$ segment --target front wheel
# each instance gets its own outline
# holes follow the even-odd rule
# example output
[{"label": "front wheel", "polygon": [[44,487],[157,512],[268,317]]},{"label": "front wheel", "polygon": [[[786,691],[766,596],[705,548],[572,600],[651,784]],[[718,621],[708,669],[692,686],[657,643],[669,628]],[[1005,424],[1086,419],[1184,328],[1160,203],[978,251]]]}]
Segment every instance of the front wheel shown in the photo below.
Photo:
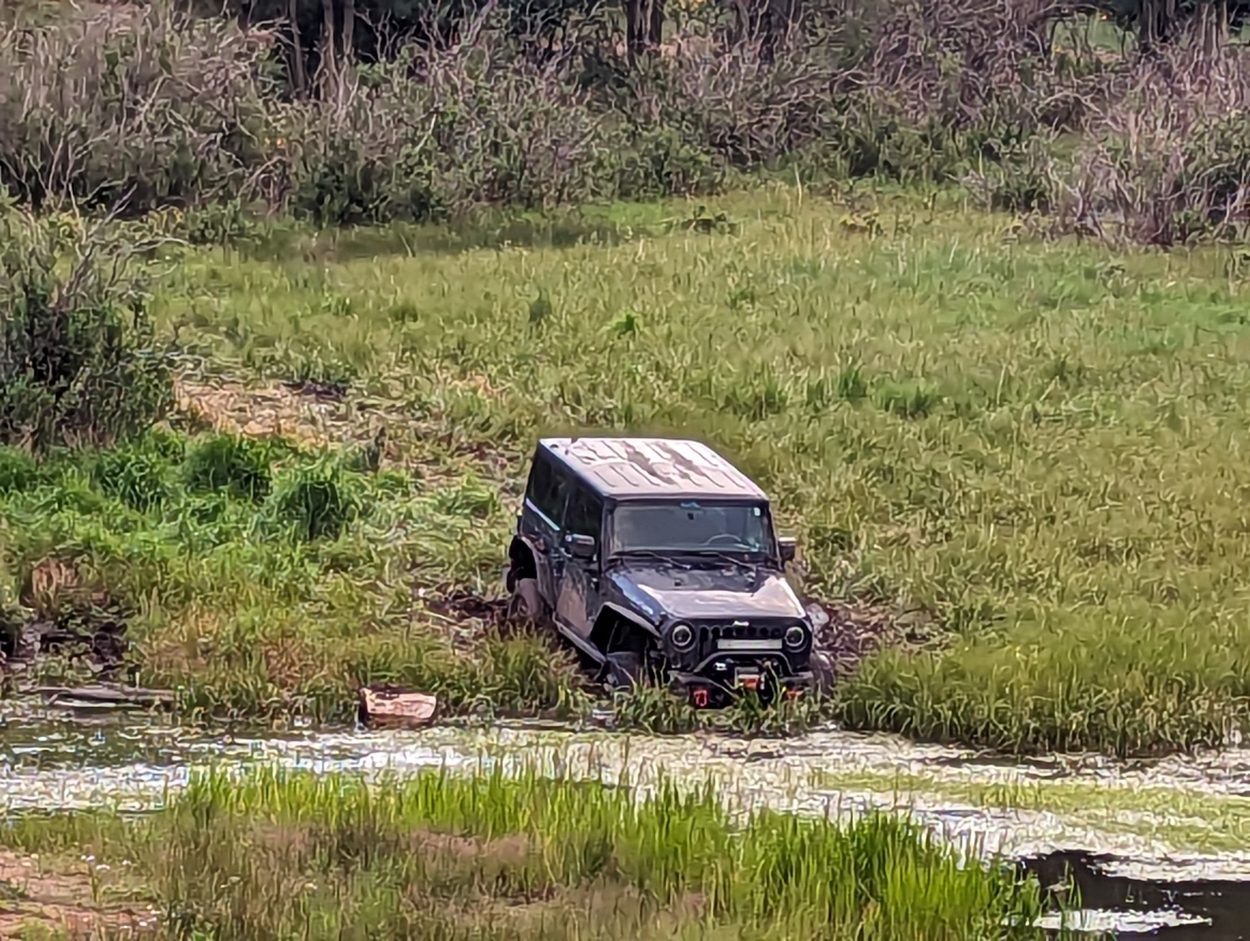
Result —
[{"label": "front wheel", "polygon": [[644,669],[643,658],[639,653],[631,651],[617,651],[606,655],[603,667],[604,677],[608,686],[612,690],[628,691],[642,685],[644,681]]},{"label": "front wheel", "polygon": [[827,695],[832,692],[836,681],[836,672],[832,658],[825,651],[815,650],[810,655],[809,662],[812,678],[813,691],[821,695]]}]

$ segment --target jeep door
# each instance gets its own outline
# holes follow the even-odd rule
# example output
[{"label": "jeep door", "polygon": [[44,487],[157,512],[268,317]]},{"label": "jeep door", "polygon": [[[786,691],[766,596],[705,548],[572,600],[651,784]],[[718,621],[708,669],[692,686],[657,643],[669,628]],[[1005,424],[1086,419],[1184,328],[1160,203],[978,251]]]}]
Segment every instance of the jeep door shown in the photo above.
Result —
[{"label": "jeep door", "polygon": [[[557,578],[556,616],[565,626],[580,637],[588,637],[599,605],[601,547],[603,504],[599,497],[582,486],[574,484],[571,489],[565,514],[562,536],[561,573]],[[577,553],[571,541],[573,537],[589,537],[594,540],[593,554]]]},{"label": "jeep door", "polygon": [[534,548],[537,555],[539,590],[543,598],[554,607],[563,561],[560,538],[566,503],[571,484],[567,474],[540,450],[533,462],[521,513],[520,532]]}]

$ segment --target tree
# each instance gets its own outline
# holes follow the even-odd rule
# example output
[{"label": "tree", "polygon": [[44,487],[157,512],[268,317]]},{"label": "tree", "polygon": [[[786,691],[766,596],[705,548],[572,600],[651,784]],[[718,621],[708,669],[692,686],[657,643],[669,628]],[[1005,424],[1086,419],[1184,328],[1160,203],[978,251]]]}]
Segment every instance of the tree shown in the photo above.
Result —
[{"label": "tree", "polygon": [[[459,40],[466,25],[491,10],[500,11],[513,34],[536,50],[550,46],[574,16],[594,14],[603,0],[228,0],[228,10],[247,26],[280,22],[291,86],[298,93],[307,92],[317,74],[333,74],[354,59],[373,62],[383,57],[394,42],[415,42],[425,45],[450,46]],[[663,14],[663,0],[626,0],[634,6],[647,6],[648,26],[642,44],[658,44]]]},{"label": "tree", "polygon": [[658,47],[662,41],[664,14],[664,0],[624,0],[626,17],[626,38],[627,52],[632,62]]},{"label": "tree", "polygon": [[798,21],[802,7],[802,0],[732,0],[731,4],[734,13],[736,38],[739,42],[759,43],[761,57],[766,61],[772,61],[779,46],[786,40]]},{"label": "tree", "polygon": [[1091,6],[1112,17],[1121,27],[1136,33],[1139,47],[1143,52],[1150,52],[1200,28],[1222,40],[1232,30],[1239,30],[1250,16],[1250,0],[1096,0]]}]

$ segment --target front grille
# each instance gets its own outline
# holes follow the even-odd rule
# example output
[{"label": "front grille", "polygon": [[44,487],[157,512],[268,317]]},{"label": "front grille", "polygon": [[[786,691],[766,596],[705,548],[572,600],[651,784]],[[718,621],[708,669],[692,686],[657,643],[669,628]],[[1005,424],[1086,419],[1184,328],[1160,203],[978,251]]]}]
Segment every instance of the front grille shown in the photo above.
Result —
[{"label": "front grille", "polygon": [[699,627],[700,647],[705,655],[715,651],[717,644],[721,639],[744,640],[781,640],[788,625],[794,622],[770,622],[760,621],[743,624],[725,623],[704,624]]}]

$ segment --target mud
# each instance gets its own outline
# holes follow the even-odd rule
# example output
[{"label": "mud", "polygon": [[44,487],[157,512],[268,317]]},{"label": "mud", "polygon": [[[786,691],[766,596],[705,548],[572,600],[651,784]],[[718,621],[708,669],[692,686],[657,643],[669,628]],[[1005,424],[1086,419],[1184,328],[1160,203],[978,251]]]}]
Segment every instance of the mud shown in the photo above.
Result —
[{"label": "mud", "polygon": [[42,860],[37,855],[26,855],[0,850],[0,938],[41,937],[57,932],[72,938],[95,938],[121,931],[134,937],[155,924],[155,912],[134,906],[102,903],[99,898],[100,881],[109,881],[107,874],[89,872],[91,861],[84,859],[73,863]]},{"label": "mud", "polygon": [[923,612],[900,614],[888,606],[852,601],[830,602],[808,597],[803,600],[816,629],[817,647],[828,656],[836,674],[841,676],[848,675],[868,655],[884,646],[919,646],[931,642],[935,635],[935,628],[931,618]]},{"label": "mud", "polygon": [[460,621],[478,621],[489,627],[499,627],[503,625],[507,612],[507,599],[486,598],[480,595],[460,589],[450,589],[441,593],[424,598],[425,607],[435,614]]},{"label": "mud", "polygon": [[129,612],[100,588],[80,584],[73,566],[52,557],[31,567],[20,595],[20,606],[0,609],[0,670],[20,671],[41,657],[57,657],[66,664],[90,674],[105,677],[114,676],[125,667],[129,647],[127,637]]}]

